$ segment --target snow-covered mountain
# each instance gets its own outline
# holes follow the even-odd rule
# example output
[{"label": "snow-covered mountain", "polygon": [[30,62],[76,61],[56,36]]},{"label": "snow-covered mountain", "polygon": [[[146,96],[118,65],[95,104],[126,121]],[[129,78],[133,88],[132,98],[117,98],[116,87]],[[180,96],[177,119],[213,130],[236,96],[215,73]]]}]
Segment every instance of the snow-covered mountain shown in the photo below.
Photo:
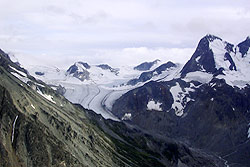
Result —
[{"label": "snow-covered mountain", "polygon": [[184,66],[180,66],[170,75],[165,78],[145,83],[141,86],[129,91],[116,100],[111,110],[114,115],[123,120],[136,125],[153,133],[169,136],[179,139],[197,148],[204,149],[215,153],[225,160],[225,165],[232,164],[239,164],[239,166],[246,166],[250,163],[249,159],[250,153],[249,149],[250,145],[249,131],[250,119],[250,53],[249,48],[250,46],[249,37],[243,42],[237,45],[233,45],[213,35],[205,35],[200,41],[194,53],[191,58]]},{"label": "snow-covered mountain", "polygon": [[87,80],[91,80],[94,82],[111,80],[117,76],[119,72],[119,69],[115,69],[106,64],[102,64],[94,66],[91,66],[87,64],[89,63],[77,62],[74,65],[70,66],[70,67],[67,71],[66,75],[70,75],[82,81]]},{"label": "snow-covered mountain", "polygon": [[[113,68],[106,64],[98,65],[91,65],[81,62],[77,62],[71,66],[66,70],[59,69],[55,67],[37,67],[27,68],[30,74],[43,81],[62,94],[73,103],[81,104],[84,108],[91,109],[100,114],[104,117],[119,121],[126,121],[152,133],[161,135],[175,139],[199,149],[203,149],[216,155],[227,164],[240,164],[244,165],[249,164],[250,148],[249,128],[250,130],[250,74],[247,73],[250,69],[250,39],[249,37],[238,45],[234,45],[222,40],[221,38],[211,35],[205,35],[200,41],[194,53],[189,61],[184,65],[176,64],[169,62],[160,64],[159,62],[155,63],[146,62],[139,65],[140,69],[133,67],[125,67]],[[10,72],[27,84],[29,81],[29,74],[22,70],[17,68],[13,69],[10,66]],[[45,92],[36,91],[53,103],[57,101]]]},{"label": "snow-covered mountain", "polygon": [[158,58],[157,60],[150,62],[146,62],[142,63],[135,67],[133,68],[136,70],[143,71],[147,71],[153,68],[153,66],[155,66],[160,63],[160,61]]},{"label": "snow-covered mountain", "polygon": [[181,71],[181,77],[190,80],[196,80],[202,82],[209,82],[214,78],[225,79],[226,83],[232,86],[236,86],[241,88],[245,86],[250,83],[250,76],[249,72],[250,68],[250,53],[249,49],[250,45],[250,41],[249,37],[243,42],[237,45],[236,46],[225,41],[218,37],[212,35],[208,35],[201,39],[195,52],[189,61],[185,65]]},{"label": "snow-covered mountain", "polygon": [[205,166],[223,166],[224,161],[214,155],[205,153],[197,149],[194,149],[176,140],[154,136],[136,127],[119,122],[106,119],[90,110],[85,109],[79,105],[74,105],[43,82],[38,81],[17,64],[11,61],[7,54],[3,54],[0,49],[0,125],[0,167],[41,167],[46,166],[53,167],[57,166],[84,167],[88,166],[115,167],[119,166],[134,167],[148,167],[155,166],[159,167],[194,166],[201,164]]},{"label": "snow-covered mountain", "polygon": [[[188,62],[183,66],[170,62],[163,64],[151,71],[144,72],[138,77],[129,81],[128,84],[131,85],[136,85],[144,84],[150,81],[165,82],[169,81],[172,83],[169,87],[170,92],[173,100],[170,110],[174,110],[177,116],[183,116],[186,105],[191,101],[193,101],[190,94],[200,87],[203,84],[209,84],[213,86],[216,85],[216,81],[223,80],[227,85],[241,89],[250,85],[250,73],[247,71],[250,71],[250,53],[249,49],[250,45],[250,40],[249,36],[245,41],[237,45],[234,45],[224,41],[220,38],[209,34],[202,38],[199,43],[194,53]],[[155,105],[159,102],[155,101]],[[147,100],[152,102],[152,99]],[[121,114],[119,117],[123,117]]]},{"label": "snow-covered mountain", "polygon": [[[160,66],[159,60],[155,60],[149,69],[153,69],[155,71],[141,71],[134,67],[130,66],[126,66],[118,68],[113,68],[106,64],[94,65],[90,65],[84,62],[77,62],[72,65],[66,70],[59,69],[55,67],[36,66],[28,68],[30,74],[43,81],[52,87],[62,93],[68,99],[72,102],[80,104],[85,108],[94,110],[97,113],[102,114],[105,118],[109,118],[117,120],[117,118],[110,112],[112,108],[113,102],[130,90],[142,85],[147,82],[151,80],[157,80],[166,77],[166,73],[169,73],[169,69],[171,71],[170,66],[176,66],[175,64],[171,63],[164,64]],[[145,80],[140,81],[134,84],[127,84],[129,80],[139,77],[143,73],[152,73],[152,77]],[[139,67],[139,65],[135,67]]]},{"label": "snow-covered mountain", "polygon": [[163,64],[159,66],[151,71],[148,71],[141,73],[139,77],[129,80],[127,84],[130,85],[134,85],[138,84],[143,83],[143,84],[149,81],[153,81],[160,80],[168,78],[171,78],[172,80],[173,76],[171,75],[175,74],[178,69],[179,65],[177,65],[169,61],[169,62]]},{"label": "snow-covered mountain", "polygon": [[215,78],[220,79],[224,79],[228,85],[235,86],[242,88],[250,83],[250,75],[248,72],[250,68],[249,64],[250,60],[249,52],[248,50],[250,46],[250,37],[238,45],[234,45],[222,40],[221,38],[211,35],[207,35],[201,39],[192,57],[184,66],[170,62],[162,63],[158,60],[151,62],[145,62],[135,67],[125,67],[113,68],[106,64],[94,65],[90,65],[85,62],[76,62],[66,70],[59,69],[55,67],[34,67],[28,68],[30,74],[52,86],[57,90],[59,85],[65,89],[64,96],[73,102],[81,104],[83,107],[94,110],[98,113],[102,113],[105,118],[114,118],[110,112],[115,101],[124,94],[131,90],[141,86],[151,81],[158,81],[158,82],[175,80],[179,79],[186,82],[191,83],[191,87],[181,88],[180,83],[178,83],[170,89],[174,102],[172,105],[172,109],[174,109],[177,115],[182,116],[185,106],[191,99],[188,92],[192,92],[198,86],[193,83],[198,82],[203,84],[211,82]]}]

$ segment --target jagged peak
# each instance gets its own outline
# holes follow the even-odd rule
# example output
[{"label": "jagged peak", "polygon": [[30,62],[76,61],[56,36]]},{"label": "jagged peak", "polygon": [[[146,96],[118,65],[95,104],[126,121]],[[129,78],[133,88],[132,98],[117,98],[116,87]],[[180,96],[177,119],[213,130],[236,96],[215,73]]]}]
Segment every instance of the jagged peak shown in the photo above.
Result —
[{"label": "jagged peak", "polygon": [[250,47],[250,37],[249,35],[246,39],[237,45],[239,48],[240,53],[242,54],[242,57],[246,56],[246,54],[247,54]]},{"label": "jagged peak", "polygon": [[158,63],[159,62],[161,61],[158,59],[155,60],[150,62],[144,62],[140,64],[133,68],[136,70],[143,71],[150,70],[152,66]]},{"label": "jagged peak", "polygon": [[0,49],[0,57],[2,55],[3,56],[9,60],[11,60],[8,54],[4,52],[4,51]]},{"label": "jagged peak", "polygon": [[79,64],[86,68],[87,69],[91,68],[90,67],[90,65],[88,63],[79,61],[74,64],[74,65],[78,66]]},{"label": "jagged peak", "polygon": [[[234,45],[229,43],[214,35],[208,34],[206,36],[201,39],[197,47],[197,48],[191,58],[185,65],[181,71],[181,74],[183,78],[187,73],[191,72],[200,71],[207,71],[205,72],[215,75],[223,74],[222,73],[221,69],[228,68],[230,68],[230,70],[236,70],[236,66],[229,53],[234,52]],[[226,61],[227,60],[231,63],[230,67],[226,67],[220,62]],[[217,53],[218,48],[221,48],[219,52],[221,53]],[[225,61],[225,56],[226,56],[226,60]],[[222,55],[224,56],[219,56]]]},{"label": "jagged peak", "polygon": [[105,70],[108,69],[112,69],[112,67],[110,65],[106,64],[100,64],[96,66],[98,67]]},{"label": "jagged peak", "polygon": [[246,36],[248,37],[244,40],[247,42],[250,42],[250,36]]},{"label": "jagged peak", "polygon": [[207,34],[204,38],[203,36],[203,40],[205,38],[206,39],[210,42],[212,42],[216,39],[223,41],[222,40],[221,38],[211,34]]},{"label": "jagged peak", "polygon": [[4,53],[3,50],[0,49],[0,53]]},{"label": "jagged peak", "polygon": [[90,65],[87,65],[89,64],[84,62],[78,61],[80,62],[76,62],[72,65],[71,65],[67,71],[68,74],[72,74],[76,72],[82,72],[88,70],[86,69],[90,69]]},{"label": "jagged peak", "polygon": [[250,42],[250,36],[246,36],[248,37],[243,41],[238,44],[238,46],[244,43],[249,42]]},{"label": "jagged peak", "polygon": [[152,62],[156,63],[161,62],[161,60],[157,59]]},{"label": "jagged peak", "polygon": [[224,49],[225,49],[229,52],[234,52],[234,45],[228,42],[217,36],[211,34],[207,34],[207,35],[203,37],[200,41],[199,45],[202,45],[207,47],[205,48],[212,49],[209,47],[211,43],[215,42],[216,39],[217,41],[216,40],[217,44],[218,45],[224,45]]},{"label": "jagged peak", "polygon": [[[198,46],[197,47],[198,50],[202,50],[200,49],[204,50],[205,49],[210,50],[209,46],[210,44],[211,43],[215,41],[216,40],[220,40],[218,41],[224,42],[222,39],[216,36],[211,34],[208,34],[206,35],[202,38],[201,39],[199,42]],[[226,41],[225,43],[227,43]]]}]

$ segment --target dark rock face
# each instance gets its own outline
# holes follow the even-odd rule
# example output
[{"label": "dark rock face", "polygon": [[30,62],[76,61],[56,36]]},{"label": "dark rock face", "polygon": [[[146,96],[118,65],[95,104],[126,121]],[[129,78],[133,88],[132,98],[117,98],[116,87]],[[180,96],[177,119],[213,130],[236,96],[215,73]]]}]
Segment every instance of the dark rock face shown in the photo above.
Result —
[{"label": "dark rock face", "polygon": [[10,59],[9,55],[4,52],[4,51],[0,49],[0,53],[1,55],[9,60],[10,60]]},{"label": "dark rock face", "polygon": [[44,74],[44,72],[35,72],[36,75],[43,76]]},{"label": "dark rock face", "polygon": [[82,62],[77,62],[82,65],[87,69],[90,69],[90,65],[88,63]]},{"label": "dark rock face", "polygon": [[[177,81],[182,88],[189,87],[191,84],[180,80],[165,82],[151,82],[139,88],[130,91],[117,100],[113,107],[113,113],[119,117],[122,118],[125,113],[131,113],[132,115],[130,122],[153,133],[162,134],[180,140],[197,148],[203,149],[217,153],[226,159],[230,163],[237,163],[248,166],[249,161],[247,157],[250,157],[250,152],[245,149],[241,152],[238,150],[242,149],[241,144],[249,148],[250,144],[247,137],[248,125],[250,121],[250,113],[248,112],[250,109],[250,86],[242,90],[227,85],[224,80],[214,79],[208,84],[200,85],[199,89],[196,89],[195,92],[190,92],[188,96],[192,99],[184,108],[184,113],[182,117],[177,117],[172,109],[170,109],[173,102],[173,98],[169,90]],[[161,112],[153,111],[149,111],[146,109],[147,103],[151,98],[162,103],[161,108],[164,110]],[[238,154],[231,155],[235,150]],[[235,160],[239,155],[242,159]],[[230,158],[225,155],[231,154]],[[214,85],[213,87],[209,85]]]},{"label": "dark rock face", "polygon": [[72,74],[79,70],[79,66],[78,68],[77,63],[83,65],[83,67],[85,67],[87,69],[91,68],[90,67],[87,63],[79,62],[75,63],[74,65],[70,66],[70,68],[66,71],[70,74]]},{"label": "dark rock face", "polygon": [[102,69],[107,70],[111,70],[112,69],[109,65],[105,64],[101,64],[96,66],[99,67]]},{"label": "dark rock face", "polygon": [[77,63],[83,65],[83,67],[85,67],[87,69],[91,68],[90,67],[87,63],[79,62],[76,63],[70,67],[67,71],[69,74],[73,74],[79,70],[78,68],[79,68],[77,65]]},{"label": "dark rock face", "polygon": [[[201,39],[198,45],[198,46],[190,60],[187,62],[181,71],[181,74],[183,78],[187,73],[191,72],[200,71],[202,70],[202,66],[206,71],[210,73],[214,73],[216,72],[214,56],[212,51],[209,47],[209,42],[214,40],[217,37],[211,36],[205,36],[205,37]],[[196,59],[199,58],[199,59],[197,62]]]},{"label": "dark rock face", "polygon": [[29,76],[27,77],[31,77],[26,69],[23,68],[18,65],[20,64],[12,62],[8,54],[7,54],[0,49],[0,66],[1,66],[7,70],[9,72],[17,72],[10,67],[14,67],[15,69],[24,73],[27,75]]},{"label": "dark rock face", "polygon": [[231,56],[228,52],[226,52],[224,57],[226,57],[224,58],[230,62],[230,64],[229,69],[232,70],[233,70],[237,71],[236,66]]},{"label": "dark rock face", "polygon": [[164,64],[163,64],[152,71],[147,72],[143,72],[140,76],[139,78],[130,80],[129,82],[128,80],[128,85],[135,85],[140,82],[145,82],[151,79],[154,75],[154,73],[157,73],[157,75],[161,74],[162,72],[167,70],[168,69],[175,67],[177,67],[176,64],[173,63],[169,61],[170,62],[168,62]]},{"label": "dark rock face", "polygon": [[96,66],[99,67],[104,70],[110,70],[110,72],[112,72],[116,74],[116,76],[119,72],[119,70],[117,69],[115,69],[106,64],[101,64]]},{"label": "dark rock face", "polygon": [[243,58],[247,53],[249,49],[250,45],[250,37],[247,37],[247,39],[236,46],[240,47],[239,48],[239,50],[242,55]]},{"label": "dark rock face", "polygon": [[84,70],[85,71],[80,72],[76,72],[72,75],[75,77],[81,80],[81,81],[88,80],[89,80],[89,77],[90,73],[89,72]]},{"label": "dark rock face", "polygon": [[[220,38],[210,35],[208,35],[201,39],[195,52],[190,59],[185,65],[181,71],[181,77],[165,82],[150,82],[140,87],[130,91],[125,94],[114,103],[112,113],[120,118],[124,117],[127,112],[131,114],[130,119],[126,119],[126,121],[147,130],[153,134],[158,134],[170,137],[197,148],[211,152],[219,156],[223,159],[227,160],[227,164],[234,166],[249,166],[250,162],[249,158],[250,156],[250,141],[248,137],[248,133],[250,118],[250,85],[242,88],[233,87],[227,84],[224,79],[219,79],[215,77],[220,74],[226,75],[222,72],[227,69],[236,71],[238,70],[232,56],[236,55],[236,51],[234,45],[224,42]],[[195,72],[198,71],[213,74],[213,79],[208,83],[190,82],[186,80],[185,76],[190,72]],[[219,40],[212,44],[219,47],[221,43],[224,48],[219,48],[226,51],[223,58],[216,59],[212,49],[208,46],[215,40]],[[245,56],[250,46],[249,36],[246,40],[238,45],[243,58]],[[161,111],[150,110],[147,106],[150,98],[160,103]],[[178,116],[174,113],[177,111],[173,108],[173,104],[182,105],[183,114]],[[224,66],[218,69],[215,66],[216,61],[227,61],[230,63],[228,67]],[[176,93],[171,91],[173,87],[178,84],[182,93]],[[145,73],[142,81],[152,78],[152,73]],[[192,91],[184,93],[186,90],[190,90],[192,84]],[[132,80],[135,84],[139,80]],[[170,155],[166,150],[166,155]],[[174,158],[175,154],[171,156]]]},{"label": "dark rock face", "polygon": [[56,92],[61,95],[64,95],[66,91],[66,89],[62,86],[60,85],[56,87]]},{"label": "dark rock face", "polygon": [[75,65],[74,65],[70,66],[70,68],[66,71],[70,74],[74,74],[78,69],[79,68]]},{"label": "dark rock face", "polygon": [[[161,167],[167,166],[174,167],[185,164],[187,166],[223,166],[221,160],[213,155],[209,155],[199,150],[193,149],[184,144],[165,137],[155,137],[135,127],[120,122],[116,122],[109,120],[104,120],[101,116],[96,114],[77,105],[73,105],[46,85],[42,86],[37,85],[37,81],[33,78],[29,78],[30,80],[28,84],[22,82],[10,74],[7,67],[0,66],[0,162],[0,166],[5,167],[19,166],[26,167],[39,167],[48,166],[52,167],[67,166],[74,167],[99,166],[106,167],[115,166],[138,167],[150,167],[154,166]],[[56,103],[52,103],[36,92],[37,89],[44,93],[52,96]],[[0,62],[3,60],[0,53]]]},{"label": "dark rock face", "polygon": [[[200,150],[198,150],[191,148],[184,144],[162,135],[151,134],[146,131],[134,126],[129,125],[122,122],[114,122],[109,120],[105,120],[105,125],[100,121],[100,117],[96,117],[94,113],[89,113],[90,118],[96,120],[97,124],[105,130],[110,129],[118,134],[122,134],[121,136],[124,140],[135,148],[143,149],[145,152],[155,156],[165,162],[163,166],[181,166],[181,164],[184,166],[224,166],[224,163],[218,158],[205,153]],[[154,163],[155,166],[160,166],[162,165]],[[126,150],[127,152],[129,154],[129,150]],[[143,160],[140,162],[143,163]],[[143,164],[147,166],[149,165]],[[132,157],[135,158],[137,157]]]},{"label": "dark rock face", "polygon": [[133,68],[136,70],[141,71],[145,71],[150,70],[152,66],[159,62],[161,60],[156,60],[152,62],[145,62]]},{"label": "dark rock face", "polygon": [[[79,62],[76,63],[70,67],[67,71],[67,74],[71,75],[72,73],[73,75],[73,76],[77,78],[82,81],[90,79],[89,78],[90,73],[86,70],[87,69],[91,68],[90,67],[87,63]],[[82,66],[86,68],[86,69],[79,69],[79,65],[78,67],[77,63],[81,65],[84,65]]]},{"label": "dark rock face", "polygon": [[[203,38],[200,41],[197,47],[197,48],[191,58],[185,65],[181,71],[181,76],[184,77],[185,77],[187,73],[191,72],[200,71],[205,71],[205,72],[213,74],[215,76],[221,74],[223,74],[223,68],[221,69],[216,69],[214,55],[213,51],[209,48],[209,43],[214,41],[216,39],[222,41],[222,39],[211,35],[208,35]],[[235,63],[234,63],[232,58],[229,53],[231,52],[235,52],[233,50],[234,45],[233,45],[229,43],[225,42],[226,44],[225,48],[221,48],[226,50],[227,51],[224,56],[225,57],[225,61],[229,61],[231,65],[230,65],[229,69],[232,70],[236,70],[236,68]]]},{"label": "dark rock face", "polygon": [[[0,153],[1,157],[0,166],[6,167],[13,166],[56,166],[64,160],[67,165],[71,164],[74,166],[80,165],[79,161],[72,156],[68,151],[62,144],[62,143],[47,131],[47,133],[44,126],[37,122],[33,122],[18,111],[14,106],[10,96],[7,90],[0,86],[0,93],[1,91],[0,99],[1,103],[0,108],[1,112],[0,113],[0,127],[1,131],[0,140],[0,145],[1,149]],[[13,122],[16,118],[15,128]],[[4,135],[5,133],[12,134],[12,135]],[[13,135],[13,139],[11,142],[12,136]]]},{"label": "dark rock face", "polygon": [[170,108],[173,102],[173,99],[169,90],[169,86],[163,83],[159,83],[157,82],[151,81],[142,87],[132,90],[127,93],[119,99],[117,101],[113,107],[113,113],[120,118],[122,118],[123,117],[125,113],[132,113],[132,117],[138,113],[145,111],[147,108],[147,104],[150,99],[154,99],[157,101],[163,102],[167,101],[169,103],[164,103],[161,107],[165,110],[171,109]]}]

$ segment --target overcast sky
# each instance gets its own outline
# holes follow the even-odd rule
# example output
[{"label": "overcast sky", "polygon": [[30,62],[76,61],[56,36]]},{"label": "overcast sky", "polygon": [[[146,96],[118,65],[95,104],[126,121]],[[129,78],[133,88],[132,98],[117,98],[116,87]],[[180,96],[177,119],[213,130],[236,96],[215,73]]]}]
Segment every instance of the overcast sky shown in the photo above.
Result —
[{"label": "overcast sky", "polygon": [[236,44],[243,40],[250,35],[250,0],[136,0],[20,0],[0,0],[0,48],[5,51],[10,52],[15,54],[21,63],[29,65],[32,64],[41,64],[56,65],[60,67],[65,67],[78,60],[88,62],[91,64],[108,63],[114,66],[118,66],[128,64],[136,64],[140,62],[153,60],[158,58],[164,61],[171,60],[177,62],[184,63],[192,54],[200,39],[208,33],[216,35],[232,43]]}]

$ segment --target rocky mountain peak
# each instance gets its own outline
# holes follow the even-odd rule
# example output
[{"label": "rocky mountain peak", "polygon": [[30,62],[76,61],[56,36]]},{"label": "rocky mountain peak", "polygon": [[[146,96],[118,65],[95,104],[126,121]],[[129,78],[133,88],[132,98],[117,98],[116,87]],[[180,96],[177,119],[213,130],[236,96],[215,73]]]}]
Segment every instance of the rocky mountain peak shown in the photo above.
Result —
[{"label": "rocky mountain peak", "polygon": [[96,66],[104,70],[109,70],[111,72],[115,73],[117,76],[119,72],[119,69],[115,69],[113,68],[107,64],[101,64]]},{"label": "rocky mountain peak", "polygon": [[242,55],[242,57],[246,56],[247,53],[249,49],[250,45],[250,36],[249,36],[246,38],[247,39],[237,45],[239,49],[239,51]]},{"label": "rocky mountain peak", "polygon": [[[206,72],[215,75],[223,74],[223,70],[228,69],[232,70],[236,70],[236,67],[231,55],[235,54],[234,49],[234,45],[222,40],[221,38],[209,34],[202,38],[199,43],[194,53],[191,58],[185,65],[181,71],[181,75],[182,77],[186,76],[187,73],[199,71]],[[227,60],[230,63],[226,63]]]},{"label": "rocky mountain peak", "polygon": [[155,59],[157,60],[150,62],[146,62],[142,63],[135,67],[134,68],[135,70],[142,71],[146,71],[151,69],[153,65],[157,64],[157,63],[161,61],[159,59]]},{"label": "rocky mountain peak", "polygon": [[84,62],[76,62],[75,65],[79,67],[83,66],[84,68],[89,69],[90,69],[90,65],[88,63]]},{"label": "rocky mountain peak", "polygon": [[208,44],[218,38],[215,37],[210,35],[206,35],[206,36],[202,38],[199,42],[197,47],[194,53],[191,58],[185,65],[181,71],[181,76],[184,77],[187,73],[192,72],[198,71],[202,71],[204,70],[208,72],[213,73],[216,71],[215,66],[215,62],[213,53]]},{"label": "rocky mountain peak", "polygon": [[112,67],[107,64],[99,64],[101,65],[97,65],[97,67],[101,67],[100,68],[105,70],[110,69],[112,69]]},{"label": "rocky mountain peak", "polygon": [[8,59],[9,61],[10,59],[9,55],[4,52],[4,51],[0,49],[0,55]]},{"label": "rocky mountain peak", "polygon": [[129,80],[127,84],[130,85],[135,85],[140,82],[145,82],[150,80],[154,77],[156,77],[160,75],[161,75],[164,71],[166,76],[170,75],[173,71],[172,70],[178,67],[177,66],[177,65],[170,61],[167,61],[169,62],[163,64],[151,71],[142,72],[140,76],[138,77],[140,78],[137,78]]},{"label": "rocky mountain peak", "polygon": [[89,78],[90,73],[86,70],[89,69],[90,69],[90,67],[87,63],[81,62],[76,62],[74,65],[70,66],[70,67],[67,71],[66,75],[72,75],[77,78],[81,80],[81,81],[88,80]]},{"label": "rocky mountain peak", "polygon": [[204,37],[202,37],[210,42],[212,42],[217,39],[217,40],[221,40],[222,42],[222,39],[216,36],[211,34],[208,34]]}]

